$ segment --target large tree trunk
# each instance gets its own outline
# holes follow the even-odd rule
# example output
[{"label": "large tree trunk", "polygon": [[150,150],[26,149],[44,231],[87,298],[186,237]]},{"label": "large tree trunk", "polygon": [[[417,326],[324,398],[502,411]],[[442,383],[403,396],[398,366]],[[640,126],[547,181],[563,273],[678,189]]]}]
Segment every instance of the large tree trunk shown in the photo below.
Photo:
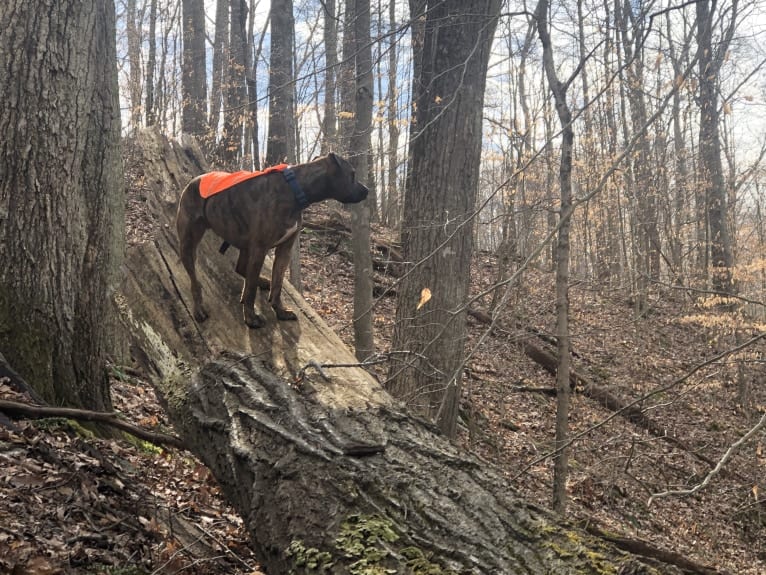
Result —
[{"label": "large tree trunk", "polygon": [[[163,394],[172,420],[188,446],[207,464],[248,527],[257,556],[267,573],[378,573],[384,568],[400,573],[501,573],[505,574],[648,573],[650,564],[572,526],[558,522],[550,513],[519,498],[498,469],[458,449],[431,426],[404,413],[372,377],[358,367],[331,367],[326,364],[354,364],[353,355],[289,285],[284,295],[300,317],[297,322],[276,322],[270,311],[266,327],[252,331],[243,325],[238,313],[239,279],[234,272],[235,254],[218,255],[216,238],[206,237],[200,246],[199,273],[212,314],[206,323],[198,327],[189,314],[189,282],[179,262],[171,223],[178,193],[187,178],[207,168],[197,151],[163,143],[158,136],[143,136],[147,171],[157,189],[147,193],[147,206],[157,224],[154,238],[128,252],[126,285],[118,298],[126,325],[133,337],[132,351]],[[663,574],[681,573],[676,568],[661,563]],[[325,364],[321,373],[309,364]]]},{"label": "large tree trunk", "polygon": [[[471,255],[473,250],[473,214],[476,204],[481,146],[483,101],[488,60],[500,4],[497,0],[448,1],[444,2],[427,2],[421,55],[417,54],[418,36],[412,40],[415,47],[413,99],[415,109],[410,134],[410,157],[402,233],[405,261],[413,263],[399,290],[392,350],[414,352],[391,366],[389,390],[424,415],[439,422],[440,427],[450,436],[455,435],[461,384],[465,333],[465,302],[469,284]],[[429,302],[417,309],[424,287],[433,295]],[[418,2],[412,1],[412,14],[417,14]]]},{"label": "large tree trunk", "polygon": [[247,96],[246,77],[247,71],[245,53],[247,49],[245,34],[247,7],[244,0],[230,0],[230,34],[228,67],[226,75],[224,121],[221,156],[226,167],[230,169],[238,169],[242,167],[242,156],[245,118],[247,113]]},{"label": "large tree trunk", "polygon": [[266,162],[267,166],[286,161],[295,162],[295,135],[293,111],[294,105],[293,50],[294,42],[293,38],[294,30],[293,0],[286,0],[282,2],[273,2],[271,9],[271,41],[269,87],[269,123],[267,141]]},{"label": "large tree trunk", "polygon": [[4,72],[0,81],[0,130],[0,286],[0,352],[49,402],[106,410],[111,404],[104,367],[115,322],[107,293],[114,289],[123,252],[123,195],[115,40],[114,3],[104,2],[6,0],[0,4],[0,66]]},{"label": "large tree trunk", "polygon": [[724,36],[714,49],[712,39],[714,22],[719,16],[715,11],[716,2],[701,0],[696,3],[699,80],[700,127],[699,132],[699,181],[700,192],[706,199],[706,207],[709,223],[709,240],[712,268],[712,287],[717,291],[728,294],[734,293],[733,260],[728,205],[721,156],[719,96],[720,71],[736,26],[738,0],[732,3],[730,20],[724,30]]},{"label": "large tree trunk", "polygon": [[199,138],[206,137],[208,132],[206,119],[207,83],[205,32],[205,16],[203,0],[183,0],[182,8],[183,28],[182,104],[182,130]]}]

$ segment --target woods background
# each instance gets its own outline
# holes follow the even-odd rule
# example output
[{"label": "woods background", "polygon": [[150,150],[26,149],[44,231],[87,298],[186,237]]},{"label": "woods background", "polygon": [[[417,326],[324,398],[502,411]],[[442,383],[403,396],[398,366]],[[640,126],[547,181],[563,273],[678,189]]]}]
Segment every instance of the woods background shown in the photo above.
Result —
[{"label": "woods background", "polygon": [[[299,163],[332,150],[349,158],[372,198],[350,210],[350,258],[353,263],[353,345],[357,361],[387,362],[377,373],[390,395],[436,427],[416,423],[406,435],[438,432],[452,440],[468,428],[472,441],[479,418],[464,385],[484,364],[492,336],[517,333],[495,356],[512,356],[516,348],[557,379],[554,389],[508,385],[513,368],[492,366],[505,393],[554,394],[555,439],[525,466],[553,462],[552,508],[566,514],[572,442],[620,416],[650,437],[680,452],[685,464],[660,468],[669,478],[645,480],[630,473],[637,436],[621,440],[624,479],[633,481],[650,499],[696,494],[713,480],[748,440],[762,437],[762,346],[766,278],[762,197],[764,138],[764,5],[760,2],[538,1],[534,6],[496,0],[390,1],[118,0],[92,6],[75,2],[50,3],[40,14],[24,2],[11,0],[0,9],[0,68],[11,71],[2,84],[0,122],[7,136],[0,146],[0,350],[8,361],[11,384],[20,372],[48,402],[111,411],[107,358],[118,346],[109,305],[123,273],[136,289],[121,313],[146,311],[145,326],[162,324],[178,358],[188,351],[204,384],[207,355],[190,352],[204,332],[185,323],[181,300],[156,308],[155,286],[164,298],[175,238],[163,231],[163,242],[130,250],[123,266],[120,150],[151,146],[153,169],[127,185],[129,195],[147,186],[146,204],[155,203],[154,223],[168,230],[176,191],[190,174],[205,169],[256,169],[283,161]],[[723,442],[707,454],[692,425],[685,429],[691,443],[667,430],[668,410],[686,394],[664,395],[694,378],[693,385],[719,397],[736,419]],[[572,316],[572,290],[597,296],[620,308],[620,327],[633,326],[631,335],[610,341],[578,329],[597,319]],[[303,432],[307,454],[350,455],[310,426],[336,414],[331,400],[303,421],[292,417],[300,433],[270,435],[297,471],[309,464],[288,454]],[[753,463],[734,472],[744,525],[762,530],[760,483],[763,461],[760,443],[749,451]],[[271,412],[301,405],[296,390],[253,365],[247,377],[280,397],[254,418],[272,431]],[[269,540],[287,529],[278,497],[262,511],[281,529],[259,530],[261,560],[283,566],[288,541]],[[611,412],[602,422],[571,436],[570,394],[575,390]],[[674,306],[684,312],[667,323],[686,326],[690,352],[680,362],[664,353],[659,315],[672,313]],[[146,350],[144,369],[171,399],[177,366],[162,346]],[[622,377],[615,388],[598,371],[632,356],[645,379]],[[453,558],[433,539],[423,544],[445,567],[476,566],[475,553]],[[536,531],[534,548],[541,565],[561,564],[565,556]],[[208,457],[200,433],[213,417],[182,429],[189,446]],[[634,358],[629,340],[658,335],[649,352]],[[196,409],[192,393],[171,408],[179,422]],[[241,407],[220,418],[219,431],[252,407],[246,392]],[[294,257],[289,279],[299,292],[303,283],[300,258]],[[518,560],[488,552],[482,565],[508,566]],[[223,435],[216,440],[240,453],[251,448]],[[390,422],[404,416],[383,410],[372,418]],[[378,504],[398,513],[397,500],[386,495]],[[223,486],[232,472],[210,463]],[[586,347],[600,358],[591,365],[577,350]],[[689,418],[709,407],[689,400]],[[456,517],[474,511],[450,499]],[[385,451],[386,438],[372,445],[374,458]],[[536,311],[547,315],[542,330],[533,325]],[[676,568],[713,573],[707,565],[680,566]],[[210,276],[226,276],[208,257]],[[335,484],[331,464],[321,487]],[[610,547],[610,561],[623,566],[623,558]],[[386,286],[374,285],[376,271],[386,276]],[[214,405],[201,385],[200,404]],[[318,547],[334,545],[330,529]],[[263,480],[280,482],[266,465]],[[250,345],[264,336],[244,332]],[[381,461],[367,460],[375,477]],[[464,547],[485,544],[469,536]],[[699,416],[707,427],[724,424]],[[371,239],[371,225],[386,241]],[[408,531],[406,514],[396,533]],[[250,489],[240,499],[250,506]]]}]

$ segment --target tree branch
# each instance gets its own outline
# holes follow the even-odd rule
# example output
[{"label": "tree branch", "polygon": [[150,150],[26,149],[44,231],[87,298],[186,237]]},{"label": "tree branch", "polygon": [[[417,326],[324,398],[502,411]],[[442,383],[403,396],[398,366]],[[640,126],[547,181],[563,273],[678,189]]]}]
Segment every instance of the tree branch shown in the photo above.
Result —
[{"label": "tree branch", "polygon": [[158,432],[153,432],[120,419],[116,413],[100,412],[70,408],[42,406],[4,400],[0,400],[0,411],[16,419],[38,419],[52,417],[59,417],[78,420],[102,423],[125,431],[141,439],[155,444],[175,447],[181,449],[187,449],[183,441],[178,437]]}]

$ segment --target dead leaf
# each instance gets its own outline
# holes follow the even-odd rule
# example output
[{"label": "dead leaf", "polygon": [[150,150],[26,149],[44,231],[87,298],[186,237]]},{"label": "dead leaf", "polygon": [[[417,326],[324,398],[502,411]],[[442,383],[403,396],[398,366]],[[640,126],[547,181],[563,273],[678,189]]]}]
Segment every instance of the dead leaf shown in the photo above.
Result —
[{"label": "dead leaf", "polygon": [[430,289],[426,287],[422,289],[420,299],[416,308],[417,311],[430,300],[432,296]]}]

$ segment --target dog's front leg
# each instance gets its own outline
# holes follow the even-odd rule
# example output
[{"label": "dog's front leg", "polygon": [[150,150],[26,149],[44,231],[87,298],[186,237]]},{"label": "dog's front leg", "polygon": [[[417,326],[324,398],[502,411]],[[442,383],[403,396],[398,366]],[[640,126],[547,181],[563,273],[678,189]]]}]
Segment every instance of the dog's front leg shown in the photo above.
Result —
[{"label": "dog's front leg", "polygon": [[292,248],[298,235],[297,233],[288,240],[278,245],[275,250],[274,262],[272,270],[272,277],[269,301],[279,320],[286,321],[297,320],[296,314],[292,311],[283,307],[281,301],[281,294],[284,275],[289,264]]},{"label": "dog's front leg", "polygon": [[261,328],[265,323],[265,319],[255,312],[255,302],[258,284],[258,279],[266,254],[266,250],[259,247],[251,247],[248,254],[247,273],[244,282],[241,300],[243,311],[244,321],[249,328]]},{"label": "dog's front leg", "polygon": [[[247,277],[247,267],[249,256],[249,250],[240,250],[240,251],[235,270],[237,274],[243,277]],[[257,282],[260,289],[266,291],[270,291],[270,282],[268,279],[264,278],[259,275]]]}]

